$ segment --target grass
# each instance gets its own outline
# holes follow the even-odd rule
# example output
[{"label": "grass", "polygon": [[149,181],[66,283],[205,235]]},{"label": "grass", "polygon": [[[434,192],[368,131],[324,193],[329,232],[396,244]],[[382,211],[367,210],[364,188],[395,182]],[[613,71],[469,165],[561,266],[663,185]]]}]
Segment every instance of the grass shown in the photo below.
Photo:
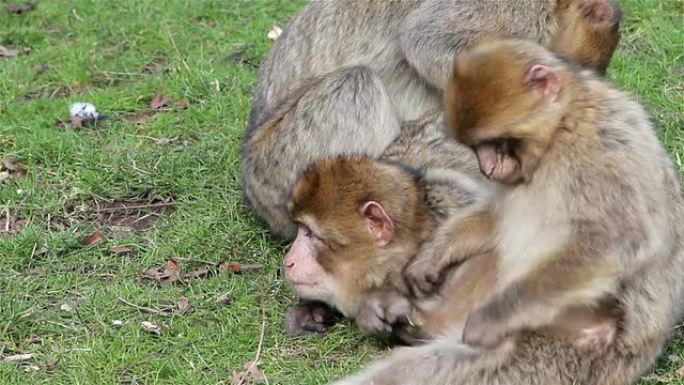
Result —
[{"label": "grass", "polygon": [[[232,374],[255,357],[263,324],[265,328],[260,367],[271,384],[317,384],[352,371],[384,351],[375,341],[360,337],[351,323],[340,324],[325,338],[292,339],[282,334],[282,316],[293,298],[278,272],[283,246],[268,239],[262,227],[241,208],[238,155],[258,64],[272,44],[266,35],[274,23],[283,26],[304,1],[134,1],[42,1],[34,11],[16,16],[0,12],[0,46],[32,49],[28,54],[0,59],[0,160],[10,156],[29,171],[23,179],[13,172],[0,185],[0,336],[0,358],[30,352],[34,356],[19,363],[0,363],[0,384],[228,384]],[[637,95],[651,113],[660,134],[681,170],[684,152],[684,1],[625,0],[624,40],[609,73],[611,78]],[[163,265],[174,257],[185,271],[214,267],[218,262],[261,263],[264,269],[240,274],[218,273],[212,277],[163,286],[138,278],[147,269]],[[677,338],[643,384],[682,384],[676,370],[684,364],[684,343]],[[93,102],[101,112],[116,118],[94,127],[79,128],[55,122],[68,119],[68,104],[79,101]],[[130,205],[154,202],[173,202],[171,209],[100,216],[94,202],[105,206],[112,201]],[[148,106],[157,90],[171,99],[171,109],[152,114]],[[186,314],[167,310],[185,296],[194,309]],[[141,329],[143,320],[166,326],[159,335]],[[104,240],[83,245],[81,241],[101,228]],[[150,314],[120,302],[118,298],[165,314]],[[233,301],[228,305],[217,304],[215,297],[229,292]],[[149,214],[141,223],[133,221]]]}]

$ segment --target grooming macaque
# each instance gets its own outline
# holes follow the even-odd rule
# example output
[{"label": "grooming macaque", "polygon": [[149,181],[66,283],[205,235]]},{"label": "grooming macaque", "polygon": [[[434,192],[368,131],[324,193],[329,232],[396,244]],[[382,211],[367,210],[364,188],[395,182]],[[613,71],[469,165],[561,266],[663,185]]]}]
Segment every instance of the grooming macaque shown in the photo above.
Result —
[{"label": "grooming macaque", "polygon": [[333,156],[354,154],[377,158],[399,134],[402,122],[422,117],[440,106],[441,94],[449,78],[454,54],[470,44],[493,36],[508,35],[523,37],[539,42],[574,61],[600,72],[604,72],[619,39],[619,8],[609,0],[542,0],[470,1],[436,0],[408,1],[337,0],[310,2],[288,25],[261,66],[252,104],[242,155],[242,183],[247,198],[257,215],[266,221],[273,233],[288,238],[294,238],[296,227],[288,216],[286,205],[294,182],[312,162]]},{"label": "grooming macaque", "polygon": [[[410,244],[410,248],[399,250],[391,265],[380,268],[387,272],[392,271],[391,281],[403,283],[401,272],[408,259],[414,255],[420,242],[433,231],[436,222],[458,211],[462,207],[484,198],[488,193],[488,181],[480,174],[475,155],[467,148],[445,138],[442,114],[430,114],[423,119],[404,122],[399,137],[392,142],[383,154],[382,159],[395,165],[388,168],[396,170],[403,176],[410,167],[416,175],[421,175],[421,181],[430,188],[425,189],[412,178],[410,186],[416,191],[425,191],[415,198],[415,202],[420,203],[420,207],[426,206],[431,211],[420,216],[426,221],[411,220],[417,231],[406,234],[405,243]],[[290,248],[284,262],[286,274],[296,290],[304,300],[295,305],[286,315],[285,328],[290,335],[322,333],[329,324],[333,310],[311,300],[318,300],[336,307],[348,316],[354,317],[360,302],[364,301],[368,295],[365,287],[343,291],[346,297],[357,296],[347,307],[325,296],[333,291],[322,287],[332,281],[310,253],[311,243],[300,233]],[[406,198],[400,190],[388,189],[389,196],[394,196],[398,206],[404,207]],[[341,222],[351,214],[330,218],[333,225],[344,228]],[[369,244],[368,261],[372,260],[377,250],[374,244]],[[358,166],[374,170],[378,165],[368,160]],[[317,287],[323,288],[320,295],[315,295],[310,292]],[[353,172],[363,177],[363,168]],[[377,335],[381,330],[366,330]],[[339,183],[334,177],[329,183]],[[349,251],[362,255],[360,250]],[[335,198],[328,203],[335,206]],[[386,289],[395,287],[383,284]],[[400,164],[407,168],[401,169]]]},{"label": "grooming macaque", "polygon": [[[299,232],[284,261],[287,276],[300,298],[322,301],[340,310],[345,315],[356,319],[362,329],[371,334],[393,334],[409,343],[438,336],[463,325],[466,316],[476,302],[490,292],[496,283],[496,258],[485,255],[468,261],[453,273],[437,295],[417,303],[407,296],[402,274],[403,267],[410,257],[428,238],[448,212],[462,208],[485,196],[476,179],[465,175],[443,174],[439,183],[406,166],[360,158],[337,158],[315,164],[295,186],[292,208],[293,214],[299,224]],[[555,326],[553,331],[579,346],[587,345],[596,351],[612,342],[616,329],[616,315],[577,308]],[[323,321],[316,321],[306,326],[320,325]],[[322,332],[314,327],[309,331]],[[440,174],[433,169],[433,176]]]},{"label": "grooming macaque", "polygon": [[[654,361],[684,309],[683,195],[672,163],[657,138],[642,107],[630,97],[589,72],[574,69],[543,48],[530,42],[507,40],[481,45],[457,56],[452,82],[445,92],[445,109],[453,135],[461,142],[473,148],[482,172],[497,183],[498,193],[480,211],[449,219],[438,230],[437,238],[449,241],[431,246],[434,252],[422,251],[406,270],[416,293],[432,291],[448,265],[461,263],[450,275],[485,256],[492,256],[498,272],[492,292],[470,312],[465,326],[427,345],[399,350],[355,376],[339,381],[337,385],[368,384],[586,384],[621,385],[633,383]],[[553,326],[574,308],[601,309],[612,302],[621,313],[617,339],[603,351],[587,353],[562,338],[542,332],[544,326]]]},{"label": "grooming macaque", "polygon": [[[465,211],[488,197],[488,185],[478,173],[472,154],[465,148],[444,140],[439,130],[441,119],[406,123],[401,135],[387,150],[383,161],[375,161],[365,158],[336,158],[320,162],[311,167],[296,184],[292,196],[291,212],[299,226],[298,234],[284,261],[286,275],[300,298],[321,301],[338,309],[346,316],[355,318],[361,329],[370,334],[393,335],[411,343],[435,337],[463,326],[468,312],[495,287],[497,278],[496,257],[485,255],[467,261],[458,269],[454,270],[438,295],[426,300],[414,301],[407,293],[402,274],[403,268],[421,245],[430,242],[430,236],[444,219]],[[600,351],[614,340],[618,315],[581,308],[572,310],[549,331],[556,336],[591,351]],[[321,321],[302,324],[307,331],[321,332]],[[399,166],[393,159],[403,160]],[[306,312],[290,312],[306,316]]]}]

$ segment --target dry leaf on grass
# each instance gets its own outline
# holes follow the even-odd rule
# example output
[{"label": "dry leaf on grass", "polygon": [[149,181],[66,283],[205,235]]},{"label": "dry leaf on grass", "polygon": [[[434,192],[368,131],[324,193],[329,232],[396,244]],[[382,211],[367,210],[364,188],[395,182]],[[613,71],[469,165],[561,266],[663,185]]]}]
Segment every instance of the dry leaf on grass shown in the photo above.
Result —
[{"label": "dry leaf on grass", "polygon": [[140,325],[143,330],[154,334],[160,335],[162,330],[163,330],[163,326],[161,326],[156,323],[149,321],[142,321]]},{"label": "dry leaf on grass", "polygon": [[260,335],[256,353],[254,359],[245,364],[242,371],[234,372],[231,379],[231,385],[242,385],[259,383],[263,382],[267,382],[265,375],[261,371],[258,366],[260,362],[260,358],[263,346],[266,324],[265,306],[263,301],[261,305],[262,315],[262,321]]},{"label": "dry leaf on grass", "polygon": [[20,14],[25,13],[31,11],[35,9],[35,4],[33,3],[27,2],[29,3],[9,3],[4,5],[4,9],[6,13],[13,14]]},{"label": "dry leaf on grass", "polygon": [[170,105],[171,100],[168,96],[164,95],[161,91],[157,91],[155,95],[149,105],[150,109],[155,110],[159,110]]},{"label": "dry leaf on grass", "polygon": [[148,74],[163,73],[169,71],[169,64],[167,60],[163,58],[159,58],[149,62],[142,67],[142,72]]},{"label": "dry leaf on grass", "polygon": [[16,162],[12,157],[6,157],[3,161],[3,168],[16,178],[22,178],[27,175],[27,171],[25,167],[21,164]]},{"label": "dry leaf on grass", "polygon": [[113,246],[108,250],[113,253],[119,255],[130,255],[135,253],[135,249],[125,246]]},{"label": "dry leaf on grass", "polygon": [[17,362],[24,362],[32,359],[34,354],[30,353],[23,353],[25,354],[21,354],[6,356],[3,359],[3,361],[8,362],[12,362],[16,363]]},{"label": "dry leaf on grass", "polygon": [[684,366],[682,366],[678,368],[676,372],[678,376],[683,377],[684,377]]},{"label": "dry leaf on grass", "polygon": [[15,49],[0,45],[0,57],[15,57],[22,54],[26,54],[32,50],[29,48],[21,48]]},{"label": "dry leaf on grass", "polygon": [[42,341],[42,337],[37,335],[30,335],[25,341],[26,344],[32,344],[41,343]]},{"label": "dry leaf on grass", "polygon": [[283,31],[282,30],[279,26],[275,25],[274,25],[270,31],[268,32],[267,37],[271,40],[275,41],[281,35]]},{"label": "dry leaf on grass", "polygon": [[145,122],[152,118],[155,115],[152,113],[138,113],[136,114],[128,115],[124,117],[124,119],[131,122],[140,124]]},{"label": "dry leaf on grass", "polygon": [[232,298],[231,294],[227,293],[224,293],[216,297],[215,301],[217,304],[224,305],[228,305],[232,302]]},{"label": "dry leaf on grass", "polygon": [[155,144],[162,146],[163,145],[170,145],[174,151],[180,151],[187,147],[194,145],[197,140],[197,136],[194,134],[192,134],[187,137],[188,138],[182,139],[178,136],[170,137],[160,137],[154,139]]},{"label": "dry leaf on grass", "polygon": [[158,282],[163,285],[167,285],[176,282],[180,277],[181,270],[175,259],[169,258],[163,271],[160,272],[158,268],[152,268],[148,269],[143,273],[142,278],[145,279],[150,279]]},{"label": "dry leaf on grass", "polygon": [[92,246],[97,244],[103,241],[104,239],[102,232],[98,229],[96,232],[90,235],[85,237],[80,241],[81,245],[86,246]]},{"label": "dry leaf on grass", "polygon": [[9,208],[6,208],[4,215],[0,214],[0,234],[13,234],[19,232],[23,228],[27,221],[22,219],[17,219],[16,213],[10,212]]},{"label": "dry leaf on grass", "polygon": [[259,368],[259,362],[251,361],[253,362],[249,362],[243,366],[243,370],[236,372],[232,375],[231,381],[231,385],[244,385],[261,383],[265,382],[266,378]]},{"label": "dry leaf on grass", "polygon": [[177,303],[178,310],[178,314],[181,315],[185,314],[188,312],[192,309],[192,305],[189,304],[188,298],[183,296],[178,299],[178,305]]},{"label": "dry leaf on grass", "polygon": [[185,279],[201,278],[205,278],[209,277],[211,273],[208,269],[204,268],[199,268],[186,273],[182,274],[182,278]]},{"label": "dry leaf on grass", "polygon": [[167,261],[167,265],[161,273],[159,268],[151,268],[142,273],[141,279],[153,280],[157,282],[161,285],[165,285],[177,282],[183,282],[184,280],[196,278],[206,278],[211,275],[211,271],[205,268],[201,268],[190,271],[183,274],[181,268],[174,259],[171,258]]},{"label": "dry leaf on grass", "polygon": [[0,182],[11,179],[16,180],[24,178],[27,174],[27,169],[21,164],[16,162],[13,158],[8,156],[4,158],[2,163],[0,166]]}]

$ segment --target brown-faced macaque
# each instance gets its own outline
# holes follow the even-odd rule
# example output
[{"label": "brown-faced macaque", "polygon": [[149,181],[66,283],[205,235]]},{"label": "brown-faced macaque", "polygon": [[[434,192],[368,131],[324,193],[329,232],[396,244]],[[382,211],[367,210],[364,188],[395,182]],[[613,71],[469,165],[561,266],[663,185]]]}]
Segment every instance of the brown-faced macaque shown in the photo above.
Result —
[{"label": "brown-faced macaque", "polygon": [[[417,343],[463,327],[465,317],[475,304],[490,293],[496,285],[497,269],[495,256],[486,255],[468,260],[451,274],[438,294],[429,299],[415,301],[408,293],[402,275],[403,268],[421,245],[430,242],[430,236],[445,219],[475,207],[489,195],[490,186],[477,172],[468,149],[444,140],[439,131],[442,122],[438,117],[436,121],[418,121],[406,126],[401,136],[388,149],[385,161],[339,157],[314,164],[295,185],[291,202],[291,213],[299,228],[298,234],[284,260],[286,276],[300,298],[324,302],[340,310],[344,315],[355,319],[364,332],[386,337],[395,336],[408,343]],[[550,330],[554,335],[591,351],[598,351],[613,342],[617,326],[617,315],[579,308],[573,310]],[[406,164],[392,163],[391,159],[402,159]],[[304,331],[311,326],[308,322],[303,325]]]},{"label": "brown-faced macaque", "polygon": [[399,134],[403,122],[424,117],[426,113],[439,108],[443,91],[451,74],[451,64],[455,54],[471,44],[493,36],[507,35],[528,38],[551,48],[574,62],[604,73],[619,39],[620,10],[611,0],[533,0],[479,1],[429,0],[394,1],[358,0],[311,1],[287,26],[261,66],[243,146],[241,165],[242,184],[248,201],[258,216],[265,221],[273,234],[290,240],[296,235],[296,227],[288,216],[287,201],[295,181],[311,163],[334,156],[354,154],[377,158]]},{"label": "brown-faced macaque", "polygon": [[[480,174],[475,155],[468,148],[446,139],[444,118],[439,112],[418,120],[405,122],[398,137],[391,143],[382,156],[383,161],[393,164],[387,168],[404,176],[408,170],[413,170],[410,185],[414,191],[424,191],[421,196],[414,198],[416,203],[429,208],[429,215],[421,214],[427,223],[416,222],[414,218],[410,220],[415,226],[424,228],[419,232],[407,233],[408,237],[400,243],[411,243],[411,248],[399,249],[392,265],[380,268],[385,272],[392,271],[392,278],[395,282],[411,253],[422,241],[423,236],[430,233],[435,223],[461,210],[461,208],[483,199],[490,191],[489,182]],[[321,289],[321,293],[333,293],[332,288],[322,287],[336,281],[328,275],[316,261],[315,255],[308,253],[311,244],[310,240],[302,229],[285,258],[285,270],[299,295],[303,295],[304,300],[294,305],[286,315],[285,330],[289,335],[320,334],[331,324],[328,320],[334,320],[334,310],[329,308],[327,312],[323,302],[344,309],[334,300],[310,292],[314,289]],[[392,322],[379,324],[377,319],[372,319],[369,315],[361,319],[359,324],[368,334],[380,334],[388,329],[392,329]],[[353,305],[344,307],[353,309],[345,311],[346,315],[356,318],[356,300]],[[394,198],[402,208],[408,198],[401,193]],[[366,288],[359,287],[359,301],[365,301],[368,295]],[[367,256],[369,261],[374,261],[376,248],[371,242],[368,246],[373,252]],[[396,293],[393,285],[386,285],[382,279],[380,284],[392,294]],[[365,157],[364,167],[375,169],[376,165]],[[337,218],[331,218],[333,225],[339,220],[344,221],[350,213]],[[352,172],[363,178],[363,169]],[[415,183],[417,176],[427,188]],[[330,183],[341,183],[335,178],[330,178]],[[393,194],[404,191],[392,189]],[[297,285],[299,281],[305,282],[305,285]],[[352,289],[348,292],[355,293],[357,289]],[[361,252],[351,250],[352,254]],[[357,274],[363,282],[363,276]],[[349,297],[355,294],[343,295]]]},{"label": "brown-faced macaque", "polygon": [[[475,211],[448,218],[438,227],[432,240],[407,267],[406,274],[415,293],[442,291],[452,275],[489,255],[497,273],[491,290],[468,312],[466,325],[422,346],[397,349],[387,358],[336,384],[451,384],[584,384],[629,385],[651,366],[684,310],[684,199],[674,166],[655,134],[645,111],[633,98],[588,71],[576,69],[542,47],[528,41],[504,40],[483,44],[457,56],[451,84],[445,94],[445,108],[452,134],[462,143],[473,148],[482,172],[495,183],[496,193]],[[567,316],[577,309],[604,311],[612,306],[620,312],[618,333],[605,349],[589,352],[546,330],[566,324]],[[445,267],[458,263],[454,270]]]}]

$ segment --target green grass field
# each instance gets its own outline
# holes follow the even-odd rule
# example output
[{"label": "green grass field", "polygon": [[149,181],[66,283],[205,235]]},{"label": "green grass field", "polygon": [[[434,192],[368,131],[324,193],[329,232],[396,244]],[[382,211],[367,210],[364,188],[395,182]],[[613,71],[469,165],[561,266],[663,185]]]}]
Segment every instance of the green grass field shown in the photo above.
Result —
[{"label": "green grass field", "polygon": [[[0,384],[230,384],[233,373],[260,354],[260,368],[270,384],[317,384],[349,372],[385,352],[383,345],[360,336],[351,323],[341,323],[325,338],[292,339],[282,333],[282,317],[293,297],[279,273],[283,245],[269,240],[263,228],[242,208],[238,156],[258,64],[273,43],[266,37],[273,24],[282,26],[305,2],[256,0],[252,1],[184,0],[140,1],[44,0],[33,11],[14,15],[0,9],[0,61],[0,161],[8,159],[0,169]],[[624,38],[608,76],[637,95],[649,110],[661,136],[681,169],[684,161],[684,0],[624,0]],[[684,365],[684,341],[672,343],[644,384],[684,384],[676,370]],[[93,127],[78,127],[69,121],[68,105],[80,101],[95,103],[99,111],[114,118]],[[149,269],[163,267],[169,258],[175,259],[184,272],[200,276],[164,284],[140,277]],[[234,274],[216,267],[221,262],[263,265],[263,269]],[[167,107],[152,112],[150,103],[157,92],[168,97]],[[227,293],[233,298],[227,305],[216,298]],[[174,281],[176,271],[171,271],[159,280]],[[184,296],[192,307],[189,311],[178,300]],[[264,331],[262,349],[258,350],[262,326]]]}]

